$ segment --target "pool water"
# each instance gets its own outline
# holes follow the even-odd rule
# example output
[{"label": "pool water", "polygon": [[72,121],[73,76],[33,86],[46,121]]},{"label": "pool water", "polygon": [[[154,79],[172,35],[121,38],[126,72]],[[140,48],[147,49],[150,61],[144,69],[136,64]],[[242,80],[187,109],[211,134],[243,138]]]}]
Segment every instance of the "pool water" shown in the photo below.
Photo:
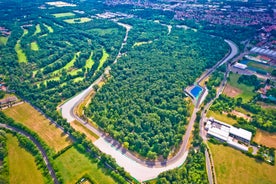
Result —
[{"label": "pool water", "polygon": [[191,90],[191,94],[197,99],[202,91],[203,90],[200,86],[196,86]]}]

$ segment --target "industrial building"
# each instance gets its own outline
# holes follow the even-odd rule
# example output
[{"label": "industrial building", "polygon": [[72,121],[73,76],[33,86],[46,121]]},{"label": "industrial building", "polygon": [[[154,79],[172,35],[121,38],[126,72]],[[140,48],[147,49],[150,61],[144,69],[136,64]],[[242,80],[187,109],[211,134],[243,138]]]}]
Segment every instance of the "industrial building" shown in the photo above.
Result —
[{"label": "industrial building", "polygon": [[205,130],[207,131],[207,136],[216,138],[217,139],[223,142],[225,142],[229,145],[236,148],[244,151],[248,151],[248,146],[250,143],[252,137],[252,133],[248,131],[241,128],[237,128],[223,122],[216,120],[212,118],[209,118],[205,126]]},{"label": "industrial building", "polygon": [[239,69],[245,70],[247,67],[247,65],[240,63],[235,63],[233,66]]}]

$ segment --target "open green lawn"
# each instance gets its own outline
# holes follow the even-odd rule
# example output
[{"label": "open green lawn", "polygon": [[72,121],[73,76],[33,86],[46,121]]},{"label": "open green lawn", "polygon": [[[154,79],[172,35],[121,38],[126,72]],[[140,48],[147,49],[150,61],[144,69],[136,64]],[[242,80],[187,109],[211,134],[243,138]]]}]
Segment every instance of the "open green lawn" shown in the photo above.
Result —
[{"label": "open green lawn", "polygon": [[208,143],[213,157],[217,180],[218,184],[234,184],[238,183],[245,184],[254,184],[252,183],[261,184],[276,184],[276,179],[275,175],[276,171],[276,166],[272,166],[266,163],[257,161],[253,158],[251,158],[242,153],[242,152],[230,147],[221,145],[216,145]]},{"label": "open green lawn", "polygon": [[11,135],[12,134],[7,134],[8,159],[9,175],[9,179],[11,184],[15,183],[26,184],[34,183],[38,184],[42,184],[44,183],[44,179],[42,173],[38,169],[35,162],[35,158],[28,152],[23,148],[20,147],[18,141],[16,137]]},{"label": "open green lawn", "polygon": [[6,45],[7,41],[8,41],[8,37],[0,36],[0,45]]},{"label": "open green lawn", "polygon": [[263,70],[270,73],[274,70],[274,68],[267,65],[262,64],[254,61],[251,61],[247,63],[247,65],[254,68]]},{"label": "open green lawn", "polygon": [[[18,62],[28,62],[26,55],[22,49],[21,46],[20,42],[22,41],[19,39],[16,44],[15,46],[15,50],[17,54],[18,60]],[[28,30],[24,29],[24,31],[22,37],[27,34],[28,34]]]},{"label": "open green lawn", "polygon": [[52,75],[54,75],[60,73],[61,70],[65,69],[66,71],[70,68],[74,66],[74,62],[76,61],[77,57],[80,53],[81,52],[77,52],[76,54],[75,52],[73,59],[62,68],[59,69],[53,72],[52,71]]},{"label": "open green lawn", "polygon": [[100,70],[102,67],[104,63],[107,59],[109,56],[109,55],[106,51],[105,49],[102,50],[103,54],[103,55],[99,62],[100,62],[98,67],[96,71]]},{"label": "open green lawn", "polygon": [[75,14],[70,12],[64,12],[66,13],[61,13],[51,14],[56,18],[68,17],[72,17],[76,15]]},{"label": "open green lawn", "polygon": [[91,53],[87,61],[86,62],[85,68],[88,68],[89,69],[93,66],[94,62],[92,58],[93,54],[93,51],[91,51]]},{"label": "open green lawn", "polygon": [[[53,33],[54,31],[52,27],[44,23],[43,25],[47,28],[50,33]],[[42,36],[43,36],[43,35],[42,34]],[[46,36],[47,36],[47,35],[46,34]]]},{"label": "open green lawn", "polygon": [[31,50],[36,51],[40,50],[39,49],[39,47],[37,43],[37,42],[32,42],[31,45]]},{"label": "open green lawn", "polygon": [[213,117],[213,118],[226,123],[232,125],[238,122],[237,121],[237,120],[234,119],[229,117],[225,114],[222,113],[221,115],[219,112],[215,112],[210,110],[207,112],[207,117]]},{"label": "open green lawn", "polygon": [[72,24],[79,23],[83,23],[91,21],[92,19],[87,17],[84,17],[80,18],[69,19],[63,20],[67,23]]},{"label": "open green lawn", "polygon": [[89,32],[91,32],[95,33],[95,32],[99,34],[101,36],[108,34],[118,34],[118,29],[116,28],[105,28],[107,29],[101,28],[102,29],[98,28],[94,28],[96,29],[90,29]]},{"label": "open green lawn", "polygon": [[108,184],[115,183],[113,179],[110,176],[106,175],[102,169],[98,167],[96,163],[92,163],[85,155],[81,154],[73,147],[72,147],[64,153],[55,159],[56,164],[64,180],[64,184],[75,184],[83,175],[88,174],[90,177],[95,183],[102,184]]},{"label": "open green lawn", "polygon": [[253,86],[248,86],[244,84],[240,84],[237,82],[240,76],[239,74],[231,73],[229,77],[231,79],[228,82],[230,86],[235,87],[233,88],[237,88],[241,90],[241,93],[236,96],[235,98],[242,97],[244,102],[247,102],[256,94],[253,92],[254,88]]},{"label": "open green lawn", "polygon": [[38,34],[42,31],[41,30],[40,24],[37,24],[36,27],[36,32],[35,30],[34,35]]}]

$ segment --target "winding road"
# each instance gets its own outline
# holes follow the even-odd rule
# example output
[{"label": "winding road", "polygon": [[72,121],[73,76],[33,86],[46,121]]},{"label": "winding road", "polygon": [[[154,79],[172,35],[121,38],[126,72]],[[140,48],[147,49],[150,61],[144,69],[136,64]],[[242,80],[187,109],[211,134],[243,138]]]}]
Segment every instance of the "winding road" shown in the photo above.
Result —
[{"label": "winding road", "polygon": [[46,152],[40,143],[33,137],[24,131],[14,127],[4,124],[0,123],[0,127],[20,134],[26,137],[34,143],[38,149],[40,153],[43,157],[43,159],[50,174],[55,184],[57,184],[59,183],[53,168],[50,163],[48,158]]},{"label": "winding road", "polygon": [[[183,164],[187,157],[188,153],[188,141],[190,137],[197,113],[199,109],[197,106],[195,107],[186,130],[186,132],[181,143],[179,151],[177,152],[175,156],[165,161],[155,161],[157,162],[142,159],[137,157],[131,152],[123,148],[120,143],[111,137],[107,137],[105,133],[89,124],[83,120],[74,113],[74,108],[83,101],[84,98],[88,95],[91,90],[93,90],[93,86],[97,84],[104,79],[102,74],[95,82],[86,89],[65,103],[61,106],[61,110],[63,118],[66,118],[69,123],[76,120],[83,124],[87,128],[93,132],[101,138],[92,143],[97,147],[104,153],[111,155],[116,161],[118,165],[122,167],[140,182],[156,178],[159,174],[165,171],[173,169],[179,167]],[[231,48],[230,52],[224,59],[219,61],[215,66],[206,73],[197,81],[202,80],[213,72],[217,67],[233,58],[236,54],[237,50],[236,46],[231,41],[225,40]],[[127,40],[128,32],[131,28],[125,25],[121,25],[126,28],[126,35],[123,43],[122,44],[114,64],[116,63],[118,58],[122,55],[120,52]],[[109,72],[110,68],[106,68],[105,72]]]}]

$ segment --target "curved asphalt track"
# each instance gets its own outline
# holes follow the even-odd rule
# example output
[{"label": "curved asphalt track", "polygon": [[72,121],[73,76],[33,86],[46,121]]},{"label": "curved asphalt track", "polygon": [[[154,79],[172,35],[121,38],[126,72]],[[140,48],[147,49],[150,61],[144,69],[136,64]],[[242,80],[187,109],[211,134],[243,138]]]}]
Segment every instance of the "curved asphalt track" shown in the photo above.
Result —
[{"label": "curved asphalt track", "polygon": [[[129,151],[123,148],[117,141],[110,137],[106,136],[106,134],[100,130],[92,126],[74,114],[73,110],[89,93],[93,88],[93,86],[99,83],[103,78],[103,74],[91,85],[86,89],[77,95],[72,98],[61,106],[63,118],[66,118],[69,123],[75,120],[77,120],[100,137],[100,138],[93,143],[97,147],[104,153],[111,155],[116,161],[118,165],[124,168],[128,172],[135,178],[139,181],[144,181],[156,178],[159,174],[165,171],[173,169],[179,167],[183,164],[187,157],[188,151],[187,147],[189,138],[192,130],[197,113],[199,109],[195,107],[186,130],[186,132],[181,143],[180,148],[176,155],[165,162],[156,161],[156,162],[141,159],[137,157]],[[198,82],[202,80],[213,72],[217,67],[230,60],[237,54],[238,50],[235,44],[229,40],[225,40],[226,43],[228,43],[231,49],[229,54],[225,58],[221,60],[205,74],[196,81]]]},{"label": "curved asphalt track", "polygon": [[40,153],[43,157],[43,159],[49,172],[51,177],[52,177],[54,184],[58,184],[59,183],[53,168],[50,163],[48,158],[46,152],[40,143],[33,137],[24,131],[8,125],[0,123],[0,127],[6,129],[7,129],[20,134],[26,137],[34,143],[38,149]]}]

